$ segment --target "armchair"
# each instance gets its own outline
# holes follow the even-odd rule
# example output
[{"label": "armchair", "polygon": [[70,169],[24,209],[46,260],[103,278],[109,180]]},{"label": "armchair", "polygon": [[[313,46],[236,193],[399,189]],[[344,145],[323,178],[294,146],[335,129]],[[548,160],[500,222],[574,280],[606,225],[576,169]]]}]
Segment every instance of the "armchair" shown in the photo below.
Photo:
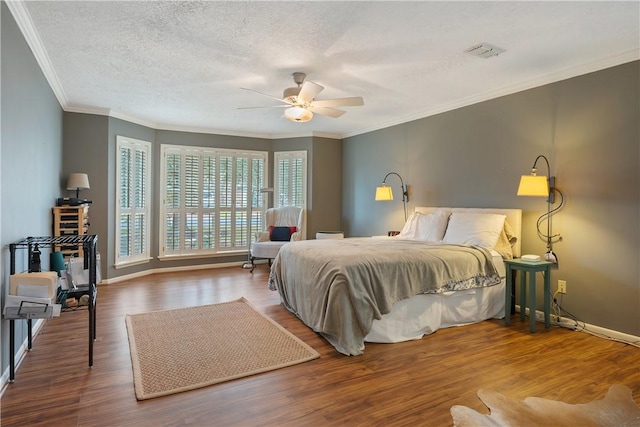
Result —
[{"label": "armchair", "polygon": [[277,255],[280,249],[283,245],[292,241],[305,240],[304,219],[304,209],[292,206],[285,207],[273,208],[268,209],[265,213],[265,230],[257,233],[250,249],[251,273],[255,269],[255,259],[267,259],[270,266],[272,261]]}]

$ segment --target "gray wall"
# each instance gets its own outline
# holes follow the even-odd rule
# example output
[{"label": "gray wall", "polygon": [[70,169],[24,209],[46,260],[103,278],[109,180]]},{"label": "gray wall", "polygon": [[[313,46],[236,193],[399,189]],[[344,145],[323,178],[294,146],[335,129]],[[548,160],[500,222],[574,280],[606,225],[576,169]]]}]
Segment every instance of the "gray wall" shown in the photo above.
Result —
[{"label": "gray wall", "polygon": [[[552,173],[557,176],[557,186],[565,193],[566,205],[553,219],[554,232],[562,233],[562,241],[553,246],[560,262],[550,276],[554,290],[558,279],[566,280],[568,293],[561,300],[563,307],[585,322],[640,336],[640,116],[639,100],[640,62],[630,63],[393,127],[349,138],[343,141],[343,226],[352,237],[382,234],[403,225],[402,203],[398,197],[400,181],[393,177],[388,178],[397,199],[391,202],[374,202],[375,188],[389,171],[398,172],[409,186],[411,208],[416,206],[495,207],[523,209],[523,253],[544,254],[546,243],[537,237],[535,221],[547,208],[544,199],[515,196],[520,175],[528,174],[537,155],[543,154],[550,158]],[[541,173],[547,174],[545,163],[538,165]]]},{"label": "gray wall", "polygon": [[[3,253],[1,274],[0,295],[3,301],[8,292],[9,257],[8,244],[28,236],[49,236],[52,230],[52,208],[59,197],[64,176],[61,171],[62,159],[62,110],[40,69],[6,5],[3,1],[0,7],[1,23],[1,128],[0,145],[1,177],[0,181],[1,193],[0,240]],[[0,348],[2,373],[7,369],[9,357],[9,322],[3,320],[0,332]],[[16,349],[26,340],[26,321],[16,321]],[[24,271],[28,268],[26,251],[17,251],[16,271]],[[42,259],[43,269],[48,269],[49,264],[48,251],[43,250]]]},{"label": "gray wall", "polygon": [[[303,137],[282,139],[273,141],[274,152],[281,151],[307,151],[307,196],[306,219],[306,239],[314,239],[318,231],[328,230],[332,231],[341,230],[341,219],[342,144],[341,140],[313,136],[309,138]],[[270,182],[273,183],[272,168],[270,174]],[[269,163],[273,165],[272,157]]]},{"label": "gray wall", "polygon": [[342,231],[341,220],[340,222],[342,203],[342,141],[333,139],[313,137],[313,158],[308,162],[311,166],[310,179],[310,186],[312,190],[312,196],[310,200],[310,214],[308,219],[307,238],[314,238],[317,231]]},{"label": "gray wall", "polygon": [[[62,166],[65,177],[72,173],[80,172],[88,174],[90,189],[80,190],[79,197],[93,201],[89,209],[89,233],[98,235],[98,249],[101,259],[102,277],[105,277],[106,265],[108,265],[107,254],[107,245],[105,224],[107,209],[107,199],[101,195],[106,194],[108,181],[107,176],[109,151],[105,139],[109,123],[109,117],[86,114],[71,113],[65,112],[63,120],[63,133],[64,137]],[[63,194],[68,197],[75,197],[75,191],[63,190]],[[66,187],[65,183],[62,188]]]}]

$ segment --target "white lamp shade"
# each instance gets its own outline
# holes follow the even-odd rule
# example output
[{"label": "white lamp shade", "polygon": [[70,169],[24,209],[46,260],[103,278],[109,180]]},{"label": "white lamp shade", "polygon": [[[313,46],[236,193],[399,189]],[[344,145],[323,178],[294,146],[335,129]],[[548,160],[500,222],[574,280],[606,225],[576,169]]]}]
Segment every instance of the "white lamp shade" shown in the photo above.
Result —
[{"label": "white lamp shade", "polygon": [[68,179],[67,186],[67,190],[89,189],[90,187],[87,173],[71,173]]},{"label": "white lamp shade", "polygon": [[298,122],[306,122],[311,120],[313,116],[312,112],[304,108],[295,106],[297,107],[291,107],[286,109],[284,113],[285,116],[288,120]]},{"label": "white lamp shade", "polygon": [[548,181],[546,176],[528,175],[522,175],[521,178],[517,193],[518,196],[532,196],[545,197],[549,195],[549,188]]},{"label": "white lamp shade", "polygon": [[392,188],[389,186],[384,185],[376,188],[375,200],[378,201],[389,201],[393,200],[393,197]]}]

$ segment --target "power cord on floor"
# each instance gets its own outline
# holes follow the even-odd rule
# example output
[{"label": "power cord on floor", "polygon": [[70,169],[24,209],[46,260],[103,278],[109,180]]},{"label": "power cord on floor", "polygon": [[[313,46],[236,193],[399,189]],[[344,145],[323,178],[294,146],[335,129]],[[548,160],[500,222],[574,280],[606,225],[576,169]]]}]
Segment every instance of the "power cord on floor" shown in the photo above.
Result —
[{"label": "power cord on floor", "polygon": [[[562,307],[558,301],[557,296],[560,291],[556,290],[551,299],[551,317],[555,325],[577,331],[581,332],[585,332],[597,337],[617,342],[619,342],[639,348],[640,348],[640,341],[629,341],[617,338],[598,332],[589,329],[584,321],[582,321],[577,317]],[[563,323],[562,319],[572,320],[574,325]]]}]

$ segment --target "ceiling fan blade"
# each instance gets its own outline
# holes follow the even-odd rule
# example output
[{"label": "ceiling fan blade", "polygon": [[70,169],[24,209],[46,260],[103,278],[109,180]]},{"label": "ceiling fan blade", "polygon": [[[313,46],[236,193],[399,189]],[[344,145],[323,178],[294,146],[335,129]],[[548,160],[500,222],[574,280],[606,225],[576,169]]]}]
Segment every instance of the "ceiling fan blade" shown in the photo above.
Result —
[{"label": "ceiling fan blade", "polygon": [[313,106],[320,107],[326,107],[349,106],[363,106],[364,102],[362,97],[349,97],[345,98],[341,98],[321,100],[317,100],[313,101]]},{"label": "ceiling fan blade", "polygon": [[240,89],[256,93],[263,96],[273,99],[277,101],[285,103],[289,105],[293,104],[292,103],[283,99],[272,96],[255,90],[247,88],[243,88],[241,87]]},{"label": "ceiling fan blade", "polygon": [[313,100],[313,98],[319,94],[324,88],[324,87],[313,82],[309,81],[305,81],[303,84],[299,94],[298,95],[298,101],[303,103],[307,103]]},{"label": "ceiling fan blade", "polygon": [[319,107],[313,106],[308,109],[311,111],[318,114],[334,118],[337,118],[345,114],[345,111],[327,107]]}]

